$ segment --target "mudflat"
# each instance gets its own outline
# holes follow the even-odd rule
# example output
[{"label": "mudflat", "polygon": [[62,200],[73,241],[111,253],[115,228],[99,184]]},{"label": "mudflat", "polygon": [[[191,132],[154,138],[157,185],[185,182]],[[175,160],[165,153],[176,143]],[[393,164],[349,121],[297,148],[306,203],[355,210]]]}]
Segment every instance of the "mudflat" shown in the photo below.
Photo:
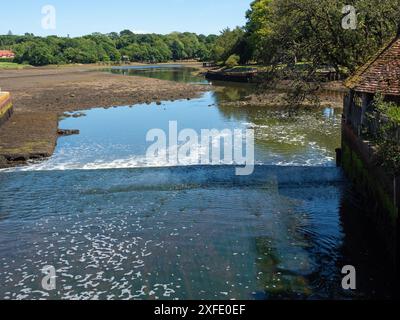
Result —
[{"label": "mudflat", "polygon": [[5,124],[0,127],[0,168],[18,165],[32,159],[50,156],[53,152],[57,141],[57,130],[59,117],[68,112],[100,107],[108,107],[184,99],[196,98],[202,91],[206,90],[205,86],[188,84],[141,77],[132,77],[108,73],[100,70],[105,66],[93,65],[80,66],[32,68],[19,70],[0,70],[0,89],[11,92],[14,108],[14,115]]},{"label": "mudflat", "polygon": [[51,112],[20,112],[14,114],[0,129],[0,168],[14,166],[22,164],[31,159],[39,159],[51,156],[54,151],[56,144],[57,136],[58,118],[56,114]]},{"label": "mudflat", "polygon": [[38,68],[18,70],[0,70],[0,88],[13,94],[14,108],[16,112],[24,111],[35,112],[41,111],[61,113],[68,111],[74,111],[100,107],[108,107],[141,103],[192,98],[196,97],[201,91],[205,90],[204,86],[140,77],[131,77],[99,71],[103,67],[94,65],[85,66],[42,68]]}]

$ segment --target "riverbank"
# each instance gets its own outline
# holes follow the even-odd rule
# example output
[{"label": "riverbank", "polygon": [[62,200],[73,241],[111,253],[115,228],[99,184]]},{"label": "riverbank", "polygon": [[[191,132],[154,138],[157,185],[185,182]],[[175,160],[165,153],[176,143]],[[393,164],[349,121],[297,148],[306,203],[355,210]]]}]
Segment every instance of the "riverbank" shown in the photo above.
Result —
[{"label": "riverbank", "polygon": [[103,66],[95,65],[33,68],[18,70],[0,70],[0,88],[12,93],[15,114],[7,123],[0,127],[0,168],[18,165],[32,159],[50,156],[54,149],[57,138],[58,119],[63,116],[65,112],[71,112],[102,107],[106,108],[116,106],[158,102],[169,100],[191,99],[199,96],[201,92],[206,90],[206,86],[188,84],[141,77],[130,77],[102,72]]},{"label": "riverbank", "polygon": [[14,114],[11,119],[4,124],[0,129],[0,168],[6,168],[25,164],[27,160],[47,158],[52,155],[56,147],[57,139],[58,118],[56,114],[51,112],[20,112]]}]

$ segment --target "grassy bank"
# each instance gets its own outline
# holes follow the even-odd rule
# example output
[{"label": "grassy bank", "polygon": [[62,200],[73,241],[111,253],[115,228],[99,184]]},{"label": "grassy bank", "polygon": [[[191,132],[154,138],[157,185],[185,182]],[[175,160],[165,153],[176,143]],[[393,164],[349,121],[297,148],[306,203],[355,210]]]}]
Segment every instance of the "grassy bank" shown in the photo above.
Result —
[{"label": "grassy bank", "polygon": [[29,65],[25,65],[9,62],[0,62],[0,70],[5,69],[9,70],[12,69],[23,69],[27,67],[29,67]]}]

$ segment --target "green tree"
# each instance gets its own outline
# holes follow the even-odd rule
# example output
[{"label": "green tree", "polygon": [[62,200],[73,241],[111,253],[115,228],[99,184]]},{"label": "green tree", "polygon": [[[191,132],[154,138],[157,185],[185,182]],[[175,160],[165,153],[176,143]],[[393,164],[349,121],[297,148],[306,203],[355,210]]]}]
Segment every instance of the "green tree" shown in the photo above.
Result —
[{"label": "green tree", "polygon": [[[45,38],[37,37],[32,34],[26,34],[21,36],[13,35],[0,35],[0,49],[6,49],[13,48],[17,55],[16,62],[22,62],[31,63],[36,65],[70,63],[92,63],[102,61],[121,61],[121,55],[129,56],[132,61],[145,62],[165,62],[173,59],[177,60],[186,59],[209,59],[211,48],[217,38],[215,35],[208,36],[191,33],[173,33],[168,35],[148,34],[136,34],[128,30],[124,30],[119,33],[114,32],[109,34],[94,33],[90,35],[75,38],[51,36]],[[37,58],[32,54],[37,54]]]},{"label": "green tree", "polygon": [[217,62],[224,62],[233,54],[237,53],[239,45],[243,40],[245,33],[243,28],[238,27],[232,30],[228,28],[224,29],[216,40],[214,46],[212,47],[211,54],[212,59]]},{"label": "green tree", "polygon": [[231,55],[226,61],[225,64],[228,68],[232,68],[238,65],[240,60],[240,56],[239,56],[235,54]]},{"label": "green tree", "polygon": [[50,64],[53,62],[53,55],[49,46],[44,43],[32,42],[26,42],[22,44],[15,47],[14,49],[16,53],[15,61],[18,63],[28,63],[34,66],[42,66]]},{"label": "green tree", "polygon": [[171,41],[170,46],[172,54],[172,59],[175,60],[181,60],[187,58],[186,51],[185,53],[185,48],[182,42],[178,39],[175,39]]},{"label": "green tree", "polygon": [[320,64],[327,64],[336,68],[345,67],[352,71],[359,65],[363,63],[389,39],[395,34],[397,24],[400,19],[399,0],[389,0],[385,1],[373,0],[354,0],[350,2],[358,11],[358,22],[356,30],[346,30],[342,29],[343,7],[350,1],[339,0],[335,1],[327,0],[255,0],[247,14],[248,21],[246,28],[256,59],[266,64],[275,63],[293,63],[299,61],[306,61],[311,62],[315,65]]}]

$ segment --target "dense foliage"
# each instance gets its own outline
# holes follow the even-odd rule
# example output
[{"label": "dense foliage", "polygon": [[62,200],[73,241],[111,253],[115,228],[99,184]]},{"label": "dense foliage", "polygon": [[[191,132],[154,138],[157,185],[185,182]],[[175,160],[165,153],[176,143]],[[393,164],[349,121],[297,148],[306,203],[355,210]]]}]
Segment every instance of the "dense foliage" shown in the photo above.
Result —
[{"label": "dense foliage", "polygon": [[232,30],[228,28],[224,29],[220,34],[216,40],[212,48],[211,54],[211,58],[216,62],[221,63],[225,62],[228,58],[234,54],[239,55],[240,62],[245,63],[246,61],[248,47],[245,41],[245,29],[238,27]]},{"label": "dense foliage", "polygon": [[77,38],[51,36],[43,38],[28,34],[21,36],[11,34],[0,36],[0,49],[12,49],[16,54],[15,63],[27,63],[36,66],[52,64],[79,63],[110,62],[124,60],[139,62],[163,62],[171,60],[196,59],[205,60],[209,59],[213,45],[217,37],[213,35],[206,36],[189,33],[173,33],[168,35],[148,34],[135,34],[128,30],[124,30],[120,33],[101,34],[99,33]]},{"label": "dense foliage", "polygon": [[366,138],[374,142],[377,147],[377,162],[396,175],[400,174],[400,109],[398,104],[390,101],[386,101],[383,95],[377,94],[375,97],[371,108],[366,115],[366,124],[364,129]]},{"label": "dense foliage", "polygon": [[228,68],[232,68],[238,65],[240,60],[240,57],[237,55],[234,54],[232,55],[226,60],[225,64]]},{"label": "dense foliage", "polygon": [[[242,29],[224,30],[217,42],[213,52],[216,61],[225,61],[231,54],[239,54],[242,63],[251,61],[267,65],[282,64],[294,64],[298,62],[308,62],[315,66],[329,65],[339,70],[345,68],[352,71],[363,63],[390,39],[395,35],[400,18],[400,0],[258,0],[254,0],[247,14],[247,25]],[[356,29],[343,29],[342,21],[348,13],[342,13],[345,5],[351,5],[356,9],[357,15]]]}]

